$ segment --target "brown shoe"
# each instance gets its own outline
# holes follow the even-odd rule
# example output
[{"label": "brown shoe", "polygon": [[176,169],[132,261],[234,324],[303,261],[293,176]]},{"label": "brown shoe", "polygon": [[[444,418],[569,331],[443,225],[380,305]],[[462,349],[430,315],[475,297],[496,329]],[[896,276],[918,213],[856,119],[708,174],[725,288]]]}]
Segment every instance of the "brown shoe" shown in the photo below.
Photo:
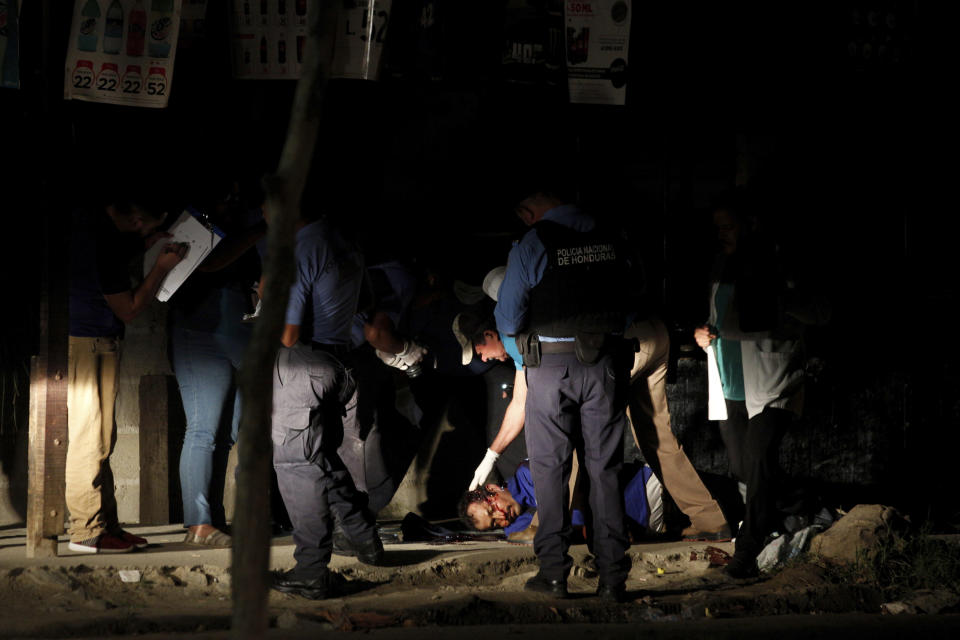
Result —
[{"label": "brown shoe", "polygon": [[184,542],[191,545],[204,546],[214,548],[223,548],[232,546],[232,537],[218,530],[215,530],[205,536],[198,536],[192,532],[188,531],[185,537]]},{"label": "brown shoe", "polygon": [[726,542],[732,540],[732,533],[730,527],[724,523],[720,528],[713,530],[699,530],[692,526],[688,527],[682,531],[682,540],[686,542]]}]

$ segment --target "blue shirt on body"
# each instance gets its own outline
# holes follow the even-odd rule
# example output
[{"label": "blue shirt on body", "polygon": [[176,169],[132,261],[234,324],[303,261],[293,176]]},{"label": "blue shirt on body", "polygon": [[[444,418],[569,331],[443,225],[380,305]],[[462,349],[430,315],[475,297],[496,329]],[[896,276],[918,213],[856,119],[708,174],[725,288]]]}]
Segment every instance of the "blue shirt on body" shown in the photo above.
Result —
[{"label": "blue shirt on body", "polygon": [[[529,462],[525,460],[518,466],[514,475],[507,483],[507,489],[524,511],[509,525],[503,529],[505,535],[525,530],[530,524],[537,505],[531,473],[529,467]],[[646,491],[646,483],[653,473],[651,468],[644,464],[628,483],[624,491],[626,515],[640,526],[647,527],[649,519],[649,509]],[[578,508],[571,511],[571,526],[583,526],[585,522],[584,514]]]},{"label": "blue shirt on body", "polygon": [[507,489],[524,511],[509,525],[503,529],[506,536],[519,531],[522,531],[528,527],[533,517],[533,512],[537,506],[532,478],[529,468],[529,463],[525,461],[518,466],[514,475],[507,483]]},{"label": "blue shirt on body", "polygon": [[[498,329],[502,335],[514,336],[526,327],[530,291],[541,281],[546,270],[547,260],[546,250],[535,229],[530,229],[510,251],[505,275],[498,294],[498,298],[494,313]],[[594,218],[583,212],[574,204],[564,204],[547,211],[542,218],[579,232],[588,232],[593,230],[596,225]]]},{"label": "blue shirt on body", "polygon": [[286,314],[286,323],[300,326],[301,341],[311,340],[318,343],[346,345],[350,343],[350,334],[353,317],[356,312],[363,279],[363,258],[358,249],[343,239],[326,220],[322,219],[306,225],[297,231],[295,251],[295,274]]}]

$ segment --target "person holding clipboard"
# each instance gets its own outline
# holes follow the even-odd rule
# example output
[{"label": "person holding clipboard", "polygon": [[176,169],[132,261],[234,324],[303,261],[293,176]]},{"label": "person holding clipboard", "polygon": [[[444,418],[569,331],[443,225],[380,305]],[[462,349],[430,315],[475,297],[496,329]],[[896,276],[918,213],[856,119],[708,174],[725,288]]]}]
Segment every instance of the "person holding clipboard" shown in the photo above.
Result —
[{"label": "person holding clipboard", "polygon": [[162,207],[144,194],[153,193],[152,184],[138,190],[134,181],[118,180],[116,184],[126,185],[104,205],[78,210],[72,217],[70,256],[68,382],[68,444],[65,474],[65,498],[70,515],[69,550],[80,553],[124,553],[148,545],[145,539],[125,531],[119,526],[112,473],[109,462],[116,436],[114,416],[120,354],[125,324],[134,320],[152,303],[164,278],[185,257],[187,246],[166,241],[140,285],[131,286],[129,264],[146,246],[161,240],[165,234],[154,234],[167,215]]}]

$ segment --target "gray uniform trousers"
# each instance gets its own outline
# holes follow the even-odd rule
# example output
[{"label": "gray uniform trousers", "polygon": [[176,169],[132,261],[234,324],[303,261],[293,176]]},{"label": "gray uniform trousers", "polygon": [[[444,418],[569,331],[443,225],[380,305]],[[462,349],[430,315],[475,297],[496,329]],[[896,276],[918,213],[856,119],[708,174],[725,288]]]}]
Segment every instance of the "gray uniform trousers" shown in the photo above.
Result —
[{"label": "gray uniform trousers", "polygon": [[293,573],[297,579],[310,580],[325,573],[332,551],[333,516],[340,521],[347,536],[356,543],[366,542],[376,535],[373,519],[365,507],[365,498],[355,487],[349,473],[336,452],[343,439],[344,425],[356,420],[357,404],[357,387],[350,369],[332,354],[299,344],[293,347],[279,349],[274,370],[272,432],[274,465],[281,494],[294,528],[295,557],[297,564]]},{"label": "gray uniform trousers", "polygon": [[569,505],[569,482],[574,446],[582,442],[583,454],[582,468],[586,470],[589,480],[589,501],[593,517],[593,543],[600,583],[614,586],[625,581],[632,562],[627,554],[629,542],[624,516],[623,494],[617,478],[623,463],[623,430],[625,425],[626,389],[629,371],[611,355],[605,355],[594,365],[582,365],[573,353],[542,354],[540,366],[525,369],[528,388],[524,431],[538,508],[539,526],[534,539],[534,550],[538,558],[541,575],[549,579],[566,578],[573,563],[568,553],[572,529]]}]

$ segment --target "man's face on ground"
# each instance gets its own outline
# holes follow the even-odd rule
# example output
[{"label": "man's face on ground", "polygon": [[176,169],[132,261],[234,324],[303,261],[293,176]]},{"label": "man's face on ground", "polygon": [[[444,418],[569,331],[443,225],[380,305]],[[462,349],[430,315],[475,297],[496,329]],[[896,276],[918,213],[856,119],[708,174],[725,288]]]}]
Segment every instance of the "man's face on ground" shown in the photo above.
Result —
[{"label": "man's face on ground", "polygon": [[510,492],[494,484],[489,484],[485,487],[491,494],[483,501],[474,503],[470,505],[467,511],[468,516],[472,519],[477,530],[482,531],[494,528],[503,528],[513,523],[520,513],[520,507]]},{"label": "man's face on ground", "polygon": [[501,340],[498,333],[493,331],[488,330],[483,332],[484,342],[474,345],[474,350],[481,358],[484,363],[491,360],[506,361],[509,357]]}]

